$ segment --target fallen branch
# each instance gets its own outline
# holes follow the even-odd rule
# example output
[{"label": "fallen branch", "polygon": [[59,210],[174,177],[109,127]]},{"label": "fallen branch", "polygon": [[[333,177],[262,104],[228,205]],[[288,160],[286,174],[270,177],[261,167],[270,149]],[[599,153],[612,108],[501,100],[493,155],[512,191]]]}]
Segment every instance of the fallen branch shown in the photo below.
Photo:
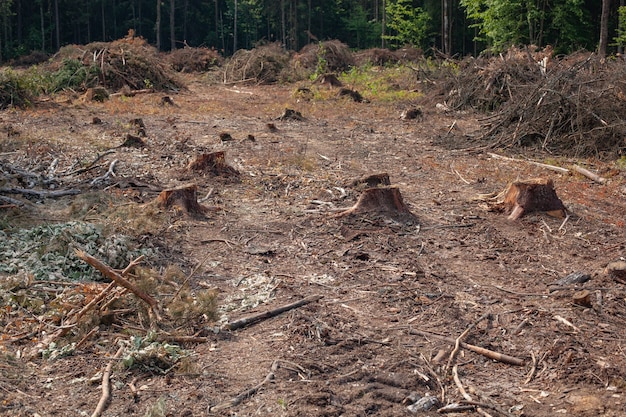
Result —
[{"label": "fallen branch", "polygon": [[537,162],[529,160],[525,160],[507,157],[493,153],[488,153],[488,155],[495,159],[499,159],[504,160],[516,162],[522,162],[534,165],[543,168],[565,174],[569,174],[570,170],[568,169],[552,165]]},{"label": "fallen branch", "polygon": [[584,168],[577,165],[573,165],[572,168],[575,171],[587,177],[600,184],[605,184],[607,181],[607,179],[600,176]]},{"label": "fallen branch", "polygon": [[[454,365],[452,369],[452,373],[454,381],[461,394],[465,399],[468,403],[474,403],[474,402],[470,395],[466,392],[458,375],[458,365]],[[486,417],[491,417],[491,415],[479,407],[475,410]],[[471,404],[469,405],[475,405]]]},{"label": "fallen branch", "polygon": [[224,328],[228,330],[234,330],[245,327],[263,320],[271,318],[290,310],[300,307],[323,298],[323,295],[312,295],[301,300],[264,312],[254,315],[242,318],[224,325]]},{"label": "fallen branch", "polygon": [[105,409],[110,398],[110,376],[113,366],[116,361],[116,359],[120,357],[124,351],[124,347],[120,345],[120,347],[111,360],[107,365],[103,374],[102,381],[102,395],[98,404],[91,417],[98,417],[102,414]]},{"label": "fallen branch", "polygon": [[111,176],[115,176],[114,171],[115,167],[118,162],[118,160],[117,159],[112,161],[107,172],[103,175],[95,178],[90,182],[90,186],[95,186],[102,181],[106,180],[107,179]]},{"label": "fallen branch", "polygon": [[81,192],[79,189],[53,190],[48,191],[44,190],[37,190],[17,188],[1,188],[0,193],[13,194],[30,195],[39,197],[44,198],[56,198],[69,195],[75,195]]},{"label": "fallen branch", "polygon": [[[464,348],[494,360],[516,366],[524,366],[525,362],[521,359],[497,352],[477,346],[469,344],[464,342],[460,342],[460,347]],[[423,331],[410,329],[408,334],[418,335],[426,337],[431,337],[447,341],[454,344],[456,339],[449,337]]]},{"label": "fallen branch", "polygon": [[446,369],[450,369],[454,362],[457,354],[460,349],[463,340],[475,326],[485,319],[491,318],[491,313],[485,313],[468,327],[460,336],[456,338],[455,342],[455,346],[453,350],[450,354]]},{"label": "fallen branch", "polygon": [[209,406],[207,410],[209,413],[222,410],[236,406],[241,403],[244,399],[248,398],[255,394],[265,384],[274,379],[275,373],[279,366],[278,360],[275,360],[272,364],[269,372],[266,376],[262,382],[251,388],[241,393],[235,397],[231,399],[221,403],[214,406]]},{"label": "fallen branch", "polygon": [[137,287],[107,265],[81,250],[76,249],[75,252],[77,257],[78,257],[99,271],[117,284],[127,289],[133,293],[148,304],[155,315],[156,321],[161,321],[160,314],[159,314],[157,301],[152,297]]}]

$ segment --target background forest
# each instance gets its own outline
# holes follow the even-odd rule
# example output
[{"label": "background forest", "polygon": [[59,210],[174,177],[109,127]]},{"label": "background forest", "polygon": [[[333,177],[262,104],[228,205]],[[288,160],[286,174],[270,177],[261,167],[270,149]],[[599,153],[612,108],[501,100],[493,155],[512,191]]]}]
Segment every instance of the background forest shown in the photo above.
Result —
[{"label": "background forest", "polygon": [[249,49],[260,43],[278,41],[288,49],[296,50],[313,41],[337,39],[356,49],[379,47],[393,48],[409,44],[426,51],[437,50],[445,54],[463,56],[470,54],[476,55],[486,50],[497,51],[518,44],[551,45],[557,53],[568,53],[580,49],[595,50],[600,44],[600,51],[619,52],[624,38],[620,23],[620,9],[624,10],[624,0],[323,0],[126,0],[0,0],[0,63],[37,51],[54,53],[63,45],[115,40],[125,36],[130,29],[161,50],[171,50],[187,46],[215,48],[225,55],[230,55],[239,49]]}]

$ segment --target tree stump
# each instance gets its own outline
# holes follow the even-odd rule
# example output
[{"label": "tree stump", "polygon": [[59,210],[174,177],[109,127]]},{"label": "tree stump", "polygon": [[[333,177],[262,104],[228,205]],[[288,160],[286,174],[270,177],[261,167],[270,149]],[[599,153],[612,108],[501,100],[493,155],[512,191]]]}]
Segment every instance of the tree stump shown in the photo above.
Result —
[{"label": "tree stump", "polygon": [[228,165],[225,160],[225,155],[223,151],[217,151],[219,152],[207,153],[196,156],[196,159],[190,162],[187,167],[187,171],[200,171],[209,173],[216,176],[238,176],[239,172],[234,168]]},{"label": "tree stump", "polygon": [[387,186],[385,187],[368,188],[364,190],[356,204],[348,210],[341,212],[336,216],[340,217],[351,216],[351,215],[380,216],[389,218],[403,222],[415,221],[417,218],[408,208],[405,204],[399,189],[396,187]]},{"label": "tree stump", "polygon": [[298,111],[292,109],[286,108],[285,109],[283,113],[283,114],[278,117],[277,116],[277,120],[290,120],[303,121],[304,119],[303,115]]},{"label": "tree stump", "polygon": [[368,188],[372,188],[380,186],[387,186],[391,185],[389,175],[386,173],[380,173],[378,174],[374,174],[357,179],[353,181],[350,185],[354,187],[358,187],[365,186]]},{"label": "tree stump", "polygon": [[554,189],[552,179],[537,178],[524,181],[514,182],[509,184],[504,192],[504,198],[503,203],[505,208],[510,214],[508,218],[511,220],[515,220],[530,212],[539,211],[547,212],[551,216],[563,218],[566,214],[566,209],[562,202],[558,197]]},{"label": "tree stump", "polygon": [[316,82],[320,83],[321,84],[326,84],[332,87],[342,87],[343,85],[339,79],[338,79],[336,74],[330,73],[325,73],[327,74],[322,74],[317,77]]},{"label": "tree stump", "polygon": [[156,200],[158,206],[165,208],[171,208],[173,207],[184,212],[194,214],[204,214],[208,209],[197,202],[197,184],[189,184],[161,191]]},{"label": "tree stump", "polygon": [[341,88],[338,94],[339,97],[345,96],[350,97],[353,101],[358,102],[364,102],[364,98],[363,97],[358,91],[346,88]]}]

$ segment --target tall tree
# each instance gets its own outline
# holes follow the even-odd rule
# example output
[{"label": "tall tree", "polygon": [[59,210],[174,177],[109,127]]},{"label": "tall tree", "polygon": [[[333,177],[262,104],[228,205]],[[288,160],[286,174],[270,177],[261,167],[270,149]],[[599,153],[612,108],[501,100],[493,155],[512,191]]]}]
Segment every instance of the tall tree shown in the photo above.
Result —
[{"label": "tall tree", "polygon": [[170,33],[170,48],[172,51],[176,49],[175,28],[175,0],[170,0],[170,17],[169,21]]},{"label": "tall tree", "polygon": [[156,20],[155,24],[156,38],[156,46],[157,50],[161,50],[161,0],[157,0],[156,7]]},{"label": "tall tree", "polygon": [[600,36],[598,50],[598,55],[603,59],[606,55],[606,51],[608,39],[608,30],[609,16],[610,0],[602,0],[601,24],[600,29]]}]

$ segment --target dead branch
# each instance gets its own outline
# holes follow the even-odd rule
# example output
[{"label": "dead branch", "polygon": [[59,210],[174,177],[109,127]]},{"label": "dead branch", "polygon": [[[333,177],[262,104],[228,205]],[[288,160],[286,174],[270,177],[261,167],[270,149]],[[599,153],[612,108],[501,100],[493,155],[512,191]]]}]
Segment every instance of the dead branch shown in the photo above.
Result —
[{"label": "dead branch", "polygon": [[234,330],[245,327],[276,316],[285,312],[305,305],[323,298],[323,295],[312,295],[301,300],[264,312],[254,315],[242,318],[224,325],[224,328],[228,330]]},{"label": "dead branch", "polygon": [[507,157],[493,153],[488,153],[488,155],[495,159],[499,159],[508,161],[528,163],[536,166],[554,171],[565,174],[571,173],[569,169],[556,166],[537,162],[529,160],[525,160]]},{"label": "dead branch", "polygon": [[98,417],[102,414],[105,409],[110,398],[110,376],[113,366],[116,361],[122,354],[124,350],[124,346],[120,346],[120,347],[115,354],[112,359],[107,365],[104,371],[102,379],[102,395],[98,404],[91,417]]},{"label": "dead branch", "polygon": [[77,189],[55,190],[38,190],[15,188],[1,188],[0,193],[29,195],[38,197],[43,198],[56,198],[69,195],[75,195],[80,193],[81,191]]},{"label": "dead branch", "polygon": [[468,327],[460,336],[456,338],[455,342],[455,346],[453,350],[450,354],[446,369],[450,369],[456,358],[457,353],[460,349],[462,340],[464,339],[475,326],[485,319],[491,318],[491,313],[485,313]]},{"label": "dead branch", "polygon": [[[521,359],[470,344],[464,342],[460,342],[460,347],[464,348],[494,360],[516,366],[524,366],[525,362]],[[435,338],[447,341],[451,343],[455,343],[456,339],[449,337],[423,331],[410,329],[408,334],[419,335],[428,338]]]},{"label": "dead branch", "polygon": [[90,182],[90,186],[95,186],[102,182],[106,180],[111,176],[115,176],[114,171],[115,167],[118,162],[117,158],[116,160],[112,161],[107,172],[103,175],[95,178]]},{"label": "dead branch", "polygon": [[157,301],[152,297],[127,280],[121,275],[107,265],[81,250],[75,249],[76,256],[98,270],[104,275],[116,283],[132,292],[138,297],[148,304],[155,315],[157,321],[161,321]]},{"label": "dead branch", "polygon": [[235,397],[231,399],[221,403],[214,406],[209,406],[207,410],[209,413],[222,410],[236,406],[246,399],[256,394],[261,387],[275,378],[275,373],[279,366],[279,361],[275,360],[272,364],[270,368],[270,372],[266,376],[262,382],[251,388],[241,393]]},{"label": "dead branch", "polygon": [[596,182],[600,184],[605,184],[607,181],[607,179],[600,176],[584,168],[577,165],[573,165],[572,168],[575,171]]},{"label": "dead branch", "polygon": [[[454,365],[452,369],[452,373],[454,381],[463,397],[469,402],[472,403],[474,402],[469,394],[466,392],[458,375],[458,365]],[[490,414],[483,410],[479,406],[475,409],[481,414],[486,417],[492,417]]]}]

